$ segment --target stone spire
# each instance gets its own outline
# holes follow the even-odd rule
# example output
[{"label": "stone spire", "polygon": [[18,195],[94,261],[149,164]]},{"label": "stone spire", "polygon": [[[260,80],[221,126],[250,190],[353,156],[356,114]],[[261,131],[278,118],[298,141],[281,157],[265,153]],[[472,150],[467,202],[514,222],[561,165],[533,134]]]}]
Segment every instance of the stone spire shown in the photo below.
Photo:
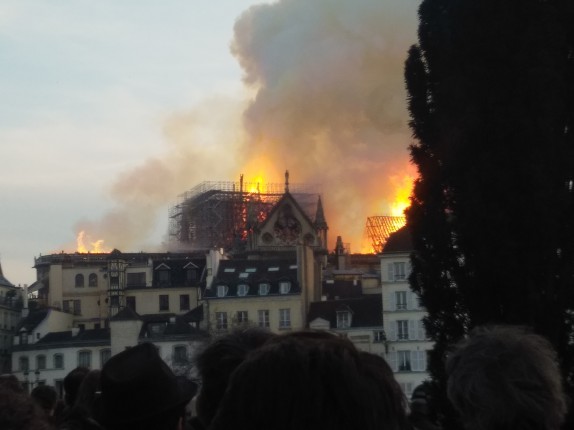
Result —
[{"label": "stone spire", "polygon": [[324,230],[328,229],[327,223],[325,218],[321,197],[319,196],[318,200],[316,213],[315,218],[315,228],[318,229]]}]

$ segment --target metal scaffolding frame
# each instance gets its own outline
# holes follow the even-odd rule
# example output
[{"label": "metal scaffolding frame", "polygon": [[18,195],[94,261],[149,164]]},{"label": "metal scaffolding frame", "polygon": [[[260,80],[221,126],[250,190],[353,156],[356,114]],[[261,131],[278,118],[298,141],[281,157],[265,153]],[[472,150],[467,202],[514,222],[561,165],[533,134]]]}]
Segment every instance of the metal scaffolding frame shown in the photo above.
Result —
[{"label": "metal scaffolding frame", "polygon": [[[267,184],[244,182],[225,182],[205,181],[179,196],[178,203],[169,208],[169,239],[172,246],[182,249],[196,249],[219,248],[229,249],[246,240],[248,231],[257,223],[263,221],[285,192],[285,184]],[[314,220],[319,194],[317,185],[301,184],[289,184],[290,193],[310,218]]]},{"label": "metal scaffolding frame", "polygon": [[390,235],[402,227],[406,224],[406,218],[403,216],[372,216],[367,218],[365,229],[366,235],[375,253],[381,252]]}]

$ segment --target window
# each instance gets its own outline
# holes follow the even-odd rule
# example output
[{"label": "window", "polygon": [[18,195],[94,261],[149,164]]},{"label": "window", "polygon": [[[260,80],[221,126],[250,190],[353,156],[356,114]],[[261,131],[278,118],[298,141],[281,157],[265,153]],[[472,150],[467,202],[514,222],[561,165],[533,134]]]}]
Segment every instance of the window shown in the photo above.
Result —
[{"label": "window", "polygon": [[110,296],[110,306],[116,308],[120,306],[120,298],[118,294],[115,294]]},{"label": "window", "polygon": [[183,364],[187,363],[187,347],[184,345],[178,345],[174,347],[173,354],[173,360],[175,364]]},{"label": "window", "polygon": [[385,332],[381,330],[377,331],[374,331],[373,336],[373,341],[376,342],[384,342],[386,339]]},{"label": "window", "polygon": [[411,351],[412,366],[412,370],[415,371],[426,371],[427,369],[427,351],[425,350],[421,350],[423,351],[417,350],[419,351]]},{"label": "window", "polygon": [[397,323],[397,339],[402,340],[408,340],[409,338],[409,325],[407,320],[398,320]]},{"label": "window", "polygon": [[96,273],[91,273],[88,278],[88,286],[91,287],[97,287],[98,285],[98,278]]},{"label": "window", "polygon": [[134,296],[126,296],[126,306],[134,311],[136,311],[136,297]]},{"label": "window", "polygon": [[335,314],[337,314],[337,328],[350,328],[351,326],[351,316],[349,311],[339,311]]},{"label": "window", "polygon": [[397,351],[397,361],[398,371],[411,371],[411,356],[410,358],[411,352],[409,351]]},{"label": "window", "polygon": [[407,308],[407,292],[405,291],[399,291],[395,292],[395,300],[396,310],[406,310]]},{"label": "window", "polygon": [[259,295],[267,295],[269,292],[270,288],[270,284],[268,283],[260,283],[259,286]]},{"label": "window", "polygon": [[104,349],[100,351],[100,365],[103,366],[111,357],[111,350],[109,349]]},{"label": "window", "polygon": [[84,367],[91,368],[91,351],[79,351],[78,354],[78,366],[80,367]]},{"label": "window", "polygon": [[84,287],[84,278],[83,274],[76,274],[75,279],[75,287],[78,288]]},{"label": "window", "polygon": [[267,310],[259,310],[258,313],[258,323],[259,327],[265,328],[269,328],[270,327],[269,320],[269,311]]},{"label": "window", "polygon": [[279,312],[279,328],[290,328],[291,326],[290,309],[280,309]]},{"label": "window", "polygon": [[63,369],[64,367],[64,356],[61,354],[54,354],[53,358],[54,368],[57,369]]},{"label": "window", "polygon": [[237,323],[240,324],[244,324],[248,323],[248,311],[238,311],[237,314]]},{"label": "window", "polygon": [[402,281],[406,280],[407,276],[407,268],[406,270],[407,263],[403,262],[395,262],[393,263],[389,263],[388,268],[388,280],[392,282],[398,281]]},{"label": "window", "polygon": [[287,281],[284,281],[279,283],[280,294],[288,294],[290,290],[291,286],[291,282]]},{"label": "window", "polygon": [[228,291],[228,287],[225,285],[221,285],[217,286],[217,297],[224,297],[226,296]]},{"label": "window", "polygon": [[180,302],[180,310],[182,311],[189,310],[190,308],[190,298],[188,294],[183,294],[179,296]]},{"label": "window", "polygon": [[216,319],[216,329],[219,330],[224,330],[228,328],[227,317],[227,312],[217,312],[215,313]]},{"label": "window", "polygon": [[38,355],[36,358],[36,369],[38,370],[42,370],[46,369],[46,356],[44,355]]},{"label": "window", "polygon": [[81,301],[79,300],[74,300],[73,303],[74,315],[81,315]]},{"label": "window", "polygon": [[197,270],[194,268],[188,268],[186,272],[186,278],[187,284],[185,285],[191,285],[197,278]]},{"label": "window", "polygon": [[127,287],[145,287],[146,285],[146,272],[137,272],[133,273],[127,273],[126,278],[127,283]]},{"label": "window", "polygon": [[159,295],[159,310],[162,311],[168,311],[169,309],[169,296],[167,295]]},{"label": "window", "polygon": [[19,370],[23,372],[25,372],[29,371],[29,361],[28,357],[22,356],[19,359]]},{"label": "window", "polygon": [[240,296],[246,296],[248,292],[249,288],[248,285],[244,284],[239,284],[237,288],[237,295]]},{"label": "window", "polygon": [[162,287],[168,287],[170,286],[171,278],[171,272],[168,270],[161,270],[158,272],[159,286]]}]

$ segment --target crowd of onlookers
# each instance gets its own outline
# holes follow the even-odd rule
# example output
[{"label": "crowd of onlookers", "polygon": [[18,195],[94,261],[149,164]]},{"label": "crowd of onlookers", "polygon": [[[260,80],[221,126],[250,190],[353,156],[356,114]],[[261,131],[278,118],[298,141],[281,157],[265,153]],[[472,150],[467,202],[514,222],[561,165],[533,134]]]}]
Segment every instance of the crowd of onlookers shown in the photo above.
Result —
[{"label": "crowd of onlookers", "polygon": [[[52,386],[40,385],[28,394],[14,375],[0,375],[0,430],[7,430],[287,430],[350,429],[373,430],[440,430],[429,417],[425,389],[417,389],[410,400],[405,397],[389,366],[382,357],[358,350],[348,339],[325,332],[300,331],[279,335],[257,329],[246,329],[218,337],[196,357],[199,378],[193,380],[175,375],[151,343],[143,343],[115,355],[99,371],[76,367],[63,381],[65,395],[61,400]],[[478,329],[452,349],[445,361],[448,378],[448,396],[467,430],[559,430],[568,409],[555,352],[545,339],[523,328],[498,326]]]}]

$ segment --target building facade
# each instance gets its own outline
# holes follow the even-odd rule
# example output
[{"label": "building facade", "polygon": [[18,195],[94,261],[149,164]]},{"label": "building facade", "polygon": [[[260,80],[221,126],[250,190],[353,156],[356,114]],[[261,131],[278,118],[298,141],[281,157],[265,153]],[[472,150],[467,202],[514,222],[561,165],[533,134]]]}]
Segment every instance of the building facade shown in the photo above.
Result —
[{"label": "building facade", "polygon": [[191,355],[206,338],[206,334],[197,328],[201,315],[198,303],[200,286],[205,283],[208,254],[200,253],[125,253],[115,250],[111,253],[85,254],[80,253],[47,255],[36,259],[37,282],[31,286],[29,304],[23,308],[24,317],[17,326],[12,351],[12,371],[29,390],[39,384],[51,384],[61,391],[61,383],[66,374],[79,365],[98,370],[110,356],[138,343],[148,341],[156,345],[165,361],[172,364],[174,368],[192,370],[187,364]]},{"label": "building facade", "polygon": [[423,319],[427,312],[420,306],[418,297],[409,287],[408,278],[410,274],[410,255],[412,251],[412,244],[408,230],[404,227],[390,236],[380,256],[382,281],[383,307],[383,320],[386,338],[385,342],[387,360],[395,373],[396,378],[406,395],[410,396],[415,388],[429,377],[427,370],[427,355],[433,344],[427,337],[423,324]]},{"label": "building facade", "polygon": [[5,278],[0,263],[0,373],[4,373],[9,372],[11,365],[11,351],[14,335],[19,322],[21,318],[21,310],[23,306],[23,298],[22,289],[17,287]]}]

